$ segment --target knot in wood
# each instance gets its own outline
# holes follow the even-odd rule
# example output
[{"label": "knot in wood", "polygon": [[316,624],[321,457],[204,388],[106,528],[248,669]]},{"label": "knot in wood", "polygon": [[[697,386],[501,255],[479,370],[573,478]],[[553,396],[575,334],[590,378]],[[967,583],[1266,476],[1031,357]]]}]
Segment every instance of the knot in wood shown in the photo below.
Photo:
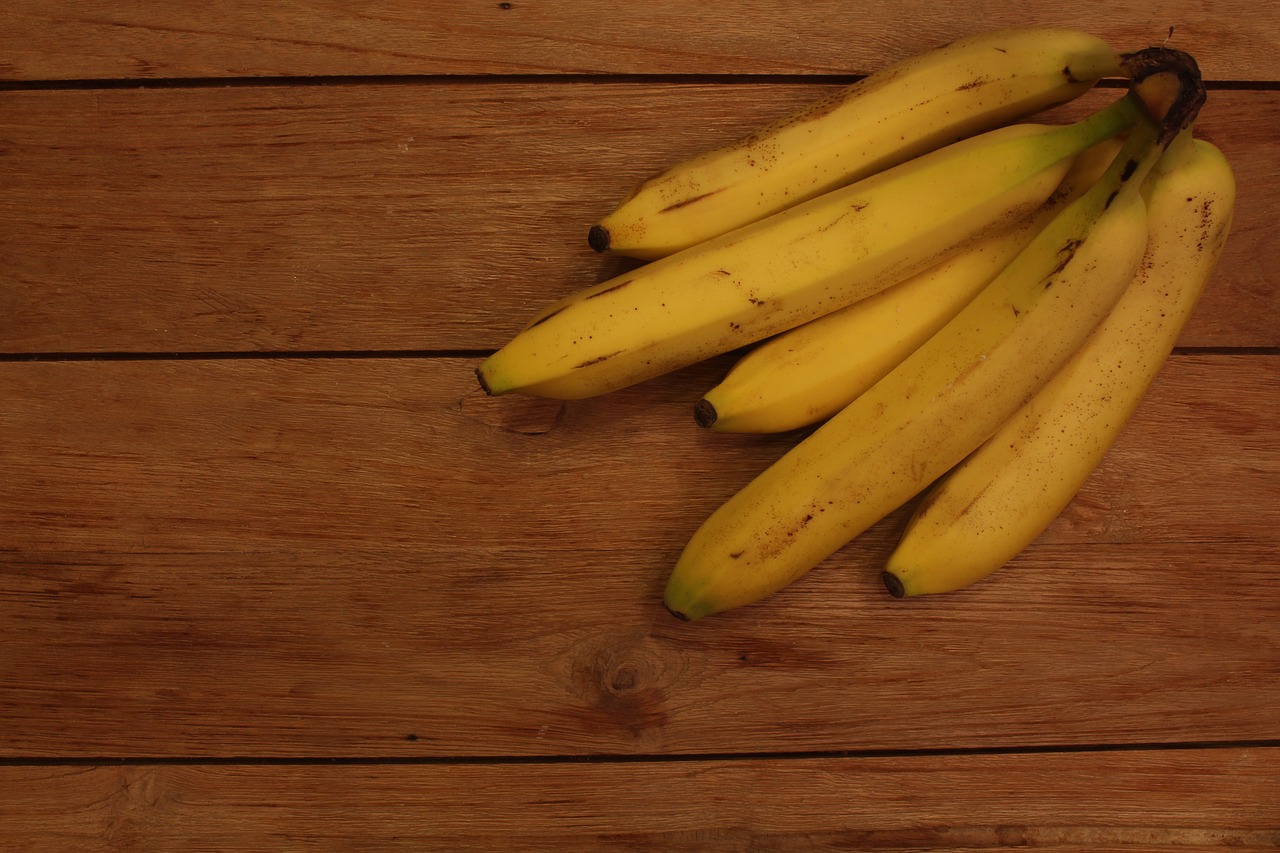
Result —
[{"label": "knot in wood", "polygon": [[679,652],[664,646],[645,634],[644,636],[597,638],[597,642],[584,645],[573,669],[573,690],[581,698],[583,723],[592,727],[623,728],[635,736],[663,726],[667,723],[667,691],[678,663]]}]

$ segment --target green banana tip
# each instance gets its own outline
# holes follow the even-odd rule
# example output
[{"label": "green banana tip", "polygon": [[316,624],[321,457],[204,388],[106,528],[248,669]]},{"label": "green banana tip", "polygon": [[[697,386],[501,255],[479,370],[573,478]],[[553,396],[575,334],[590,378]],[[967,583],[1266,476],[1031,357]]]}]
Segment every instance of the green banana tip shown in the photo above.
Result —
[{"label": "green banana tip", "polygon": [[599,224],[595,224],[589,230],[587,239],[590,247],[596,252],[603,253],[609,249],[611,244],[611,237],[607,228]]}]

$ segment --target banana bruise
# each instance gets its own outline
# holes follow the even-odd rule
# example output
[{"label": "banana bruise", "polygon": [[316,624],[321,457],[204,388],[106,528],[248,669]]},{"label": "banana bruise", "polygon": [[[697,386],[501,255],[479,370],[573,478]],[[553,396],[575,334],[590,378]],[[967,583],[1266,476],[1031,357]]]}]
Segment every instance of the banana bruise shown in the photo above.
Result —
[{"label": "banana bruise", "polygon": [[864,300],[763,341],[734,364],[721,382],[707,392],[694,408],[697,424],[717,432],[762,434],[789,431],[817,424],[833,415],[875,383],[953,317],[1022,250],[1055,214],[1098,181],[1121,147],[1120,140],[1107,140],[1080,155],[1051,199],[1042,208],[1009,229],[975,241],[933,267]]},{"label": "banana bruise", "polygon": [[692,536],[672,571],[663,597],[666,608],[680,619],[693,620],[755,602],[787,586],[891,512],[900,507],[979,446],[1066,361],[1113,306],[1138,269],[1147,239],[1146,209],[1138,187],[1163,147],[1156,141],[1162,129],[1145,117],[1134,126],[1119,156],[1096,186],[1058,215],[970,304],[890,373],[792,449],[716,510]]},{"label": "banana bruise", "polygon": [[967,139],[691,248],[587,288],[550,306],[477,369],[477,379],[489,394],[514,392],[563,399],[588,397],[614,391],[766,338],[863,299],[928,267],[967,242],[1015,222],[1043,204],[1057,188],[1077,154],[1132,127],[1139,111],[1126,96],[1079,122],[1068,126],[1012,125]]},{"label": "banana bruise", "polygon": [[974,35],[885,68],[735,143],[689,159],[639,184],[615,209],[589,230],[589,242],[594,249],[648,260],[671,254],[958,140],[1006,124],[1085,93],[1102,77],[1122,76],[1120,56],[1103,41],[1085,33],[1065,28],[1021,28]]},{"label": "banana bruise", "polygon": [[1001,568],[1039,536],[1066,507],[1111,448],[1161,369],[1213,272],[1230,230],[1235,198],[1235,183],[1231,167],[1218,149],[1185,131],[1174,141],[1142,189],[1148,206],[1149,240],[1142,267],[1118,303],[1076,356],[992,437],[926,494],[887,563],[883,577],[888,590],[898,597],[949,592],[969,586]]}]

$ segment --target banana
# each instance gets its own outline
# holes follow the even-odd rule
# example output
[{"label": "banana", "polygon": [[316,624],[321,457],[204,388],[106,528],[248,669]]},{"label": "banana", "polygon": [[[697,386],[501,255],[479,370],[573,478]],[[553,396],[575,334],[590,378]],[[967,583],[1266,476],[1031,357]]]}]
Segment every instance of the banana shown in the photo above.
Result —
[{"label": "banana", "polygon": [[1112,138],[1081,154],[1048,204],[1009,229],[978,240],[934,267],[868,298],[766,340],[736,362],[721,382],[707,392],[694,408],[695,420],[703,427],[725,433],[774,433],[803,428],[829,418],[875,383],[953,317],[1068,203],[1081,195],[1101,177],[1122,143]]},{"label": "banana", "polygon": [[1076,351],[1117,300],[1138,269],[1147,241],[1147,217],[1139,185],[1162,150],[1163,127],[1144,115],[1133,128],[1116,160],[1097,184],[1057,216],[973,301],[890,373],[794,447],[715,511],[691,537],[670,574],[663,601],[672,614],[689,621],[752,603],[786,586],[911,498],[973,451],[1006,420]]},{"label": "banana", "polygon": [[1187,129],[1171,145],[1143,187],[1149,215],[1149,242],[1141,270],[1111,313],[1064,368],[984,444],[930,490],[915,511],[897,547],[888,560],[883,577],[889,591],[897,597],[946,592],[964,588],[995,572],[1038,537],[1069,503],[1112,446],[1166,360],[1213,271],[1230,229],[1235,199],[1235,178],[1223,154],[1209,143],[1193,139]]},{"label": "banana", "polygon": [[1133,126],[1140,110],[1127,95],[1075,124],[1060,126],[1029,124],[1006,126],[954,144],[573,294],[542,312],[526,328],[481,364],[476,373],[481,386],[494,396],[514,391],[562,399],[587,397],[613,391],[763,339],[871,295],[930,266],[965,243],[1026,216],[1054,193],[1077,154]]},{"label": "banana", "polygon": [[589,230],[588,241],[594,249],[648,260],[671,254],[955,141],[1010,122],[1083,94],[1101,77],[1121,76],[1120,57],[1104,41],[1082,32],[1057,28],[1007,29],[968,37],[885,68],[728,146],[689,159],[639,184],[615,209]]}]

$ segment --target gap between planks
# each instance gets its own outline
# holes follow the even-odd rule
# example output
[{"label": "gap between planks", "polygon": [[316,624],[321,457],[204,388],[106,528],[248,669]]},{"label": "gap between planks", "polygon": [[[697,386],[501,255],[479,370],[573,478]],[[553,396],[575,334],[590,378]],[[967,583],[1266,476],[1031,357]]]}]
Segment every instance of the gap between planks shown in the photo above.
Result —
[{"label": "gap between planks", "polygon": [[[122,78],[50,80],[0,80],[0,91],[62,91],[136,89],[179,89],[354,86],[504,85],[572,84],[595,85],[659,84],[668,85],[850,85],[868,75],[838,74],[647,73],[547,74],[421,74],[280,76],[164,78]],[[1280,81],[1224,80],[1204,80],[1208,90],[1237,91],[1280,91]],[[1119,89],[1127,85],[1120,79],[1104,79],[1095,84],[1097,89]]]},{"label": "gap between planks", "polygon": [[150,766],[155,765],[190,766],[303,766],[318,765],[361,766],[472,765],[651,764],[746,761],[797,761],[992,756],[1018,756],[1260,749],[1280,749],[1280,738],[1247,740],[1082,744],[950,748],[721,752],[658,754],[506,755],[289,757],[283,756],[80,756],[66,758],[10,756],[0,758],[0,767]]},{"label": "gap between planks", "polygon": [[[338,350],[260,351],[245,350],[174,352],[151,352],[141,351],[0,353],[0,363],[43,362],[134,361],[301,360],[310,359],[348,360],[407,359],[482,359],[493,353],[493,349],[389,350]],[[1172,356],[1280,356],[1280,347],[1256,346],[1188,346],[1174,348]]]}]

